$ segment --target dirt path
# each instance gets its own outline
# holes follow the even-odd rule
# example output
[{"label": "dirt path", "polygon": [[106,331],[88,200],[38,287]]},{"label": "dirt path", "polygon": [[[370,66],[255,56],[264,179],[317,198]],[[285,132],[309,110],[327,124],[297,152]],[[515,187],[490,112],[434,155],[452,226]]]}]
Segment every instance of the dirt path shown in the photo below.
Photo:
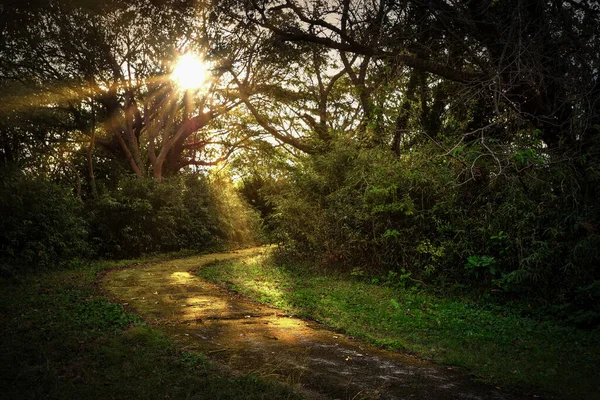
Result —
[{"label": "dirt path", "polygon": [[384,351],[350,340],[315,323],[288,317],[279,310],[252,302],[195,276],[192,272],[202,265],[214,261],[249,256],[257,253],[261,249],[250,249],[238,252],[215,254],[177,260],[146,266],[135,266],[109,272],[103,279],[103,287],[114,299],[173,337],[189,350],[198,351],[219,362],[226,364],[236,371],[255,372],[295,384],[311,397],[337,399],[377,398],[382,399],[514,399],[518,396],[472,381],[467,377],[446,367],[437,366],[403,354]]}]

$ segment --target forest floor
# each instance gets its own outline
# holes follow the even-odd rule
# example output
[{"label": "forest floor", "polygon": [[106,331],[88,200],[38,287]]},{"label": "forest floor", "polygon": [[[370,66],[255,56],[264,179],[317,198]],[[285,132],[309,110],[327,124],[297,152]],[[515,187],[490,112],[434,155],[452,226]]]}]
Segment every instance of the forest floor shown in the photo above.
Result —
[{"label": "forest floor", "polygon": [[195,272],[204,265],[240,258],[248,258],[259,253],[262,249],[250,249],[237,252],[206,255],[151,264],[143,264],[109,271],[102,281],[103,290],[113,300],[144,319],[148,323],[164,332],[187,351],[202,353],[234,373],[251,373],[285,382],[310,398],[360,399],[372,398],[385,399],[418,398],[427,399],[510,399],[527,397],[476,381],[463,372],[451,367],[436,365],[407,354],[387,351],[361,343],[314,322],[291,317],[281,310],[252,301],[221,286],[210,283],[196,276]]}]

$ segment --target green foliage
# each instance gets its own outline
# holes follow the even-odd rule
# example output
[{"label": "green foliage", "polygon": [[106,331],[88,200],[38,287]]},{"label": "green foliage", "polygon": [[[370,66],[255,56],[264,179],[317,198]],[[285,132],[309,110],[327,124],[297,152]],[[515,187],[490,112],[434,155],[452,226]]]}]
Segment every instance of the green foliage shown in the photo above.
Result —
[{"label": "green foliage", "polygon": [[97,246],[99,255],[106,257],[123,257],[158,251],[173,251],[183,249],[205,250],[214,247],[226,245],[247,245],[254,241],[254,232],[259,230],[257,218],[240,199],[228,181],[219,178],[210,183],[203,175],[188,175],[170,178],[160,182],[153,179],[126,178],[121,180],[115,190],[104,193],[98,200],[89,202],[89,214],[91,219],[92,239]]},{"label": "green foliage", "polygon": [[399,288],[404,288],[408,286],[407,284],[412,274],[411,272],[407,272],[405,269],[401,269],[400,273],[391,270],[387,272],[387,274],[380,277],[376,277],[371,279],[371,283],[374,284],[388,287]]},{"label": "green foliage", "polygon": [[73,260],[96,256],[113,258],[131,256],[160,251],[176,251],[184,249],[199,251],[226,246],[246,246],[254,243],[260,236],[261,227],[258,215],[242,200],[230,181],[222,177],[215,177],[211,182],[203,175],[182,175],[159,182],[154,179],[122,178],[113,190],[103,187],[99,197],[84,202],[74,196],[71,190],[51,182],[45,178],[5,168],[0,171],[0,211],[3,216],[0,220],[0,274],[17,274],[32,271],[62,268]]},{"label": "green foliage", "polygon": [[67,189],[38,176],[30,176],[15,170],[1,169],[0,174],[0,244],[0,274],[15,274],[30,271],[57,269],[65,265],[74,258],[86,258],[89,254],[86,240],[87,232],[87,223],[82,217],[82,203]]},{"label": "green foliage", "polygon": [[538,155],[535,149],[530,148],[528,149],[518,150],[513,154],[512,159],[517,165],[522,166],[526,165],[530,163],[539,164],[543,162],[543,158]]},{"label": "green foliage", "polygon": [[[363,265],[368,269],[381,269],[396,270],[404,268],[413,273],[425,265],[414,265],[413,261],[418,257],[415,242],[428,240],[435,227],[432,219],[426,217],[432,212],[431,207],[438,200],[440,204],[453,194],[450,187],[443,184],[445,171],[438,164],[414,157],[402,159],[395,158],[389,151],[378,149],[362,149],[350,143],[339,143],[339,147],[329,154],[305,160],[303,166],[290,177],[291,183],[269,198],[276,206],[277,235],[288,250],[331,263],[342,265]],[[436,240],[430,242],[438,245]]]},{"label": "green foliage", "polygon": [[497,271],[496,267],[497,263],[496,259],[494,257],[484,256],[469,256],[465,265],[464,268],[468,270],[477,278],[482,274],[496,275]]},{"label": "green foliage", "polygon": [[[160,183],[150,179],[126,179],[121,180],[115,191],[104,193],[99,199],[88,203],[92,229],[92,239],[98,246],[98,253],[103,256],[117,257],[161,250],[166,251],[179,249],[194,244],[201,248],[205,248],[215,244],[211,240],[210,230],[215,228],[215,221],[210,219],[210,214],[206,208],[209,200],[208,185],[204,180],[190,181],[190,188],[198,198],[194,201],[186,197],[186,189],[183,180],[172,180]],[[194,216],[190,215],[192,211],[196,212]],[[196,206],[191,209],[185,206]]]}]

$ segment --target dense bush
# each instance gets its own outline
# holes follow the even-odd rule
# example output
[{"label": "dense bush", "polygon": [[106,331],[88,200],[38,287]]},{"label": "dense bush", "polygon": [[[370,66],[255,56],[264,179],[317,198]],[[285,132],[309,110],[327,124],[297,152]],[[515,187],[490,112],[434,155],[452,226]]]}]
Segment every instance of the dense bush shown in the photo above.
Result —
[{"label": "dense bush", "polygon": [[72,193],[70,189],[59,186],[40,176],[29,176],[20,171],[3,169],[0,174],[0,274],[9,275],[30,271],[59,268],[72,259],[88,256],[87,233],[87,225],[81,214],[82,204]]},{"label": "dense bush", "polygon": [[600,237],[596,230],[599,219],[596,184],[592,180],[584,191],[577,175],[577,165],[539,161],[536,165],[505,168],[499,176],[492,167],[482,162],[474,165],[479,171],[468,180],[461,180],[462,165],[451,158],[437,155],[430,149],[399,157],[387,150],[362,148],[351,143],[343,143],[328,154],[305,158],[287,180],[271,184],[270,200],[276,206],[277,238],[286,253],[342,267],[357,274],[387,274],[444,285],[458,283],[506,294],[540,300],[582,310],[578,317],[582,323],[600,316],[594,308],[599,294]]},{"label": "dense bush", "polygon": [[450,171],[443,163],[428,163],[415,157],[402,159],[394,157],[389,151],[377,149],[362,149],[349,143],[343,143],[339,148],[329,154],[304,160],[303,168],[298,168],[285,186],[279,187],[278,192],[271,195],[270,199],[276,205],[277,236],[286,248],[302,255],[313,255],[326,262],[345,265],[349,268],[359,267],[373,272],[385,270],[406,268],[415,270],[428,267],[421,254],[436,251],[431,248],[439,235],[436,231],[436,219],[442,216],[455,195],[454,187],[447,184]]},{"label": "dense bush", "polygon": [[72,189],[60,186],[43,177],[31,176],[19,171],[5,168],[0,174],[0,274],[6,275],[45,269],[57,269],[76,258],[99,257],[103,258],[134,257],[144,253],[162,251],[175,251],[185,249],[199,251],[227,246],[246,246],[260,240],[260,224],[258,215],[243,202],[230,181],[224,178],[213,178],[212,182],[202,175],[182,175],[159,182],[153,179],[123,178],[114,189],[103,188],[100,197],[83,202],[74,196]]},{"label": "dense bush", "polygon": [[216,179],[210,183],[203,175],[186,175],[174,177],[160,182],[153,179],[126,178],[121,180],[116,189],[102,194],[99,199],[90,201],[88,207],[91,230],[91,238],[100,257],[128,257],[155,251],[171,251],[183,249],[204,250],[226,244],[237,245],[246,245],[252,242],[254,238],[252,233],[258,224],[256,216],[240,201],[235,192],[223,179]]}]

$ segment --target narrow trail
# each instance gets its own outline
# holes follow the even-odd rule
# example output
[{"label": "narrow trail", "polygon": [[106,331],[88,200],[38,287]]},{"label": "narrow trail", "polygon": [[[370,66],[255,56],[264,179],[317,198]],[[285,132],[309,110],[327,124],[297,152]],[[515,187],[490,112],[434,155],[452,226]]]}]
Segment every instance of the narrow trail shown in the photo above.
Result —
[{"label": "narrow trail", "polygon": [[249,249],[237,252],[206,255],[149,265],[139,265],[111,271],[103,278],[102,287],[112,298],[171,336],[188,350],[201,352],[211,359],[226,365],[235,371],[260,373],[295,385],[309,397],[328,399],[458,399],[516,399],[517,395],[501,391],[491,386],[477,383],[457,371],[416,359],[407,355],[382,350],[351,340],[316,323],[289,317],[280,310],[253,302],[199,278],[192,273],[202,265],[212,262],[256,255],[261,249]]}]

